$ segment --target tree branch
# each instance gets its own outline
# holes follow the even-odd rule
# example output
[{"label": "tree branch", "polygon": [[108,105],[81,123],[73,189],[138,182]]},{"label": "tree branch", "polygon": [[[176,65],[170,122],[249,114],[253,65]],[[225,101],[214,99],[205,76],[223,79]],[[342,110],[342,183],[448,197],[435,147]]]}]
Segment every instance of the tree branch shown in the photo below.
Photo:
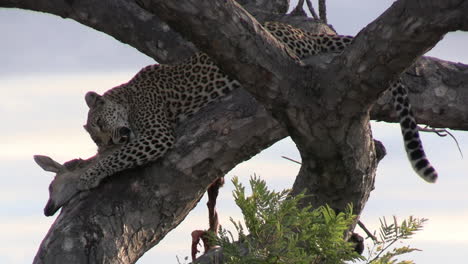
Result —
[{"label": "tree branch", "polygon": [[246,0],[238,0],[236,2],[243,6],[246,10],[250,11],[255,10],[261,10],[266,13],[273,14],[279,14],[283,16],[288,10],[289,8],[289,0],[272,0],[266,1]]},{"label": "tree branch", "polygon": [[354,85],[349,92],[357,94],[356,100],[361,101],[365,104],[372,104],[388,86],[389,82],[393,80],[410,66],[421,56],[435,45],[447,32],[457,30],[468,30],[468,2],[461,0],[439,1],[418,1],[402,0],[396,2],[386,11],[357,35],[353,43],[336,62],[335,69],[341,69],[343,74],[337,78],[351,80]]},{"label": "tree branch", "polygon": [[[409,96],[413,103],[412,108],[418,123],[422,124],[426,124],[432,127],[450,128],[460,130],[468,130],[468,88],[468,65],[450,62],[430,57],[422,57],[416,61],[412,67],[403,75],[403,79],[410,91]],[[391,99],[389,94],[385,94],[377,102],[374,106],[371,113],[372,119],[390,122],[397,122],[397,118],[390,104]]]},{"label": "tree branch", "polygon": [[318,1],[319,9],[319,14],[320,18],[324,23],[328,23],[327,21],[326,4],[326,0],[320,0]]},{"label": "tree branch", "polygon": [[314,8],[313,7],[311,0],[306,0],[307,5],[309,10],[311,14],[314,19],[319,20],[319,18]]},{"label": "tree branch", "polygon": [[[412,108],[418,124],[424,124],[434,127],[447,128],[459,130],[468,130],[468,106],[466,103],[468,100],[468,65],[464,64],[441,60],[436,58],[424,56],[420,58],[401,76],[408,89],[410,99],[413,103]],[[384,93],[371,108],[371,119],[373,120],[398,123],[398,118],[393,108],[390,94]],[[305,59],[306,65],[314,65],[318,68],[328,68],[330,63],[336,58],[336,55],[331,55],[320,55]]]}]

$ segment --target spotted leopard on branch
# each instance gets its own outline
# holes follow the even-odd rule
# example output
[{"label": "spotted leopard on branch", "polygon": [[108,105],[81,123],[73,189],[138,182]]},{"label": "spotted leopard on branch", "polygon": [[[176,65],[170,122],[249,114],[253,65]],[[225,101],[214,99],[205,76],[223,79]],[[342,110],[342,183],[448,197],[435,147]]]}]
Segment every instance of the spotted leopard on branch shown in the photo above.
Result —
[{"label": "spotted leopard on branch", "polygon": [[[177,65],[151,65],[144,68],[128,82],[111,89],[102,95],[90,91],[85,98],[89,108],[88,119],[85,127],[101,152],[110,146],[120,146],[111,155],[107,156],[85,172],[79,180],[79,189],[89,189],[97,186],[102,179],[117,172],[154,161],[165,154],[175,144],[174,128],[176,123],[192,115],[208,104],[227,94],[242,85],[222,72],[206,54],[198,53],[189,59]],[[276,38],[284,43],[288,52],[295,59],[328,52],[341,52],[351,43],[353,38],[349,36],[318,34],[312,34],[286,24],[269,22],[263,26]],[[423,179],[434,183],[438,175],[427,159],[420,140],[417,126],[412,113],[405,86],[399,79],[389,87],[394,103],[394,107],[399,116],[406,152],[413,168]]]}]

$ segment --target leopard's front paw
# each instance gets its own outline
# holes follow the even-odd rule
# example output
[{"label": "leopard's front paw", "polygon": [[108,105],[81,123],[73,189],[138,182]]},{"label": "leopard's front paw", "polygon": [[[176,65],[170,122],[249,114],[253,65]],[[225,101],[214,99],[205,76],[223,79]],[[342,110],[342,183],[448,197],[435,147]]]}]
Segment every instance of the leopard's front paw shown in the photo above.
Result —
[{"label": "leopard's front paw", "polygon": [[88,190],[94,188],[98,186],[101,180],[102,179],[98,177],[98,174],[92,171],[86,171],[79,179],[77,188],[82,191]]}]

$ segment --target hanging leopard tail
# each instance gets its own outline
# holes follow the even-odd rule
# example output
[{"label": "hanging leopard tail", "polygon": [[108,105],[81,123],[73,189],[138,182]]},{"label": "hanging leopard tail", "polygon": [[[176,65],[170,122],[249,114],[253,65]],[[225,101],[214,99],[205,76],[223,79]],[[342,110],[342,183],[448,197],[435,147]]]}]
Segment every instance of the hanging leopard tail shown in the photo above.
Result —
[{"label": "hanging leopard tail", "polygon": [[407,90],[401,80],[399,80],[392,83],[391,86],[390,91],[392,95],[394,107],[398,117],[404,141],[405,149],[409,160],[413,168],[418,175],[426,181],[430,183],[435,183],[437,179],[438,175],[436,171],[430,163],[427,158],[421,142],[418,130],[418,127],[411,109],[411,106],[409,102]]}]

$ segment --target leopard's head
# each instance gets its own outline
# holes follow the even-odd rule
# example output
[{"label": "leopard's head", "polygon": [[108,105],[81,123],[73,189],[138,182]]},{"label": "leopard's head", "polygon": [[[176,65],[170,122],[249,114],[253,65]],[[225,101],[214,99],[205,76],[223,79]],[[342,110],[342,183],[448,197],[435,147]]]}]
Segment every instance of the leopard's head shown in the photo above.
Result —
[{"label": "leopard's head", "polygon": [[128,110],[122,105],[106,98],[94,92],[88,92],[85,97],[86,102],[89,108],[87,123],[83,126],[90,135],[94,142],[98,145],[99,149],[113,145],[124,144],[129,142],[131,134],[130,125],[128,119]]}]

